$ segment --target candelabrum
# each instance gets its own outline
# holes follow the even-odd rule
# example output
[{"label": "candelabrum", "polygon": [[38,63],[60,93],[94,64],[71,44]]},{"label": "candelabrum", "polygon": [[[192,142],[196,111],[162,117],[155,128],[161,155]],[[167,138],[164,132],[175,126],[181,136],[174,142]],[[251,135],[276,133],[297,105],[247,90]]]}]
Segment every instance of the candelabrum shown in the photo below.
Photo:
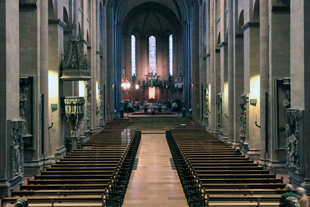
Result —
[{"label": "candelabrum", "polygon": [[79,139],[77,136],[77,131],[79,128],[83,120],[84,116],[84,107],[85,101],[83,97],[65,97],[64,100],[64,105],[66,120],[69,127],[71,131],[71,140],[77,140],[77,148],[80,148],[81,144]]}]

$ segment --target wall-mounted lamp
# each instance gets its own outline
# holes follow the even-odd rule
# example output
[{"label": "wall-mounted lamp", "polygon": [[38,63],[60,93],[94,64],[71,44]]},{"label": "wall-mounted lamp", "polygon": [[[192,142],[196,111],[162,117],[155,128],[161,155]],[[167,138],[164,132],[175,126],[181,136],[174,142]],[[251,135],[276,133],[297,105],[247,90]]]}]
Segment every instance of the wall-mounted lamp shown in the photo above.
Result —
[{"label": "wall-mounted lamp", "polygon": [[257,124],[257,114],[255,114],[255,125],[259,128],[260,128],[262,127]]}]

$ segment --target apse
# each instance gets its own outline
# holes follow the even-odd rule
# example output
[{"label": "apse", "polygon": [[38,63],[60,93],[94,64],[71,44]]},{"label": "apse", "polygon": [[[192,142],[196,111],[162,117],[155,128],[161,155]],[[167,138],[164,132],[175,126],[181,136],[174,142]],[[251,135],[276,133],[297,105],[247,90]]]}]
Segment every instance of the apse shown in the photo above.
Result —
[{"label": "apse", "polygon": [[122,13],[122,29],[121,52],[122,56],[121,60],[122,80],[122,101],[156,102],[172,102],[176,99],[183,101],[182,81],[183,75],[182,70],[183,66],[181,61],[183,56],[182,51],[182,29],[180,21],[180,16],[179,7],[176,3],[158,0],[154,2],[136,1],[128,1]]}]

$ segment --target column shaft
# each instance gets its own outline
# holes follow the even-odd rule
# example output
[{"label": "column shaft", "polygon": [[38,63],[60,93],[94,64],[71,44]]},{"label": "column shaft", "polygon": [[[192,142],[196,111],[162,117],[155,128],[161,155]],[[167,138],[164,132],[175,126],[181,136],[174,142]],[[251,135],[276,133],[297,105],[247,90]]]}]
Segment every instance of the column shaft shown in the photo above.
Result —
[{"label": "column shaft", "polygon": [[40,0],[40,14],[41,18],[40,23],[41,21],[40,36],[40,86],[41,94],[44,94],[44,131],[45,147],[44,145],[45,150],[44,151],[46,156],[49,156],[49,143],[48,124],[49,126],[48,119],[48,67],[48,16],[48,1],[44,0]]},{"label": "column shaft", "polygon": [[233,29],[233,0],[228,0],[228,109],[229,123],[228,130],[229,128],[228,136],[228,140],[229,142],[233,142],[234,138],[234,115],[235,117],[234,110],[234,64],[233,43],[234,38]]}]

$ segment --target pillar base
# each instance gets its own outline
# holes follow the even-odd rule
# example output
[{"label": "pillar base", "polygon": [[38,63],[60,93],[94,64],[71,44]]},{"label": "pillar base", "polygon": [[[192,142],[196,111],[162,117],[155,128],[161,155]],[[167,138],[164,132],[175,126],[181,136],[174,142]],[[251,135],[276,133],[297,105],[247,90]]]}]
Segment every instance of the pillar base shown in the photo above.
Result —
[{"label": "pillar base", "polygon": [[305,177],[304,181],[301,186],[306,190],[309,195],[310,192],[310,179],[306,178]]},{"label": "pillar base", "polygon": [[219,138],[225,142],[226,144],[228,140],[228,135],[224,134],[221,133],[219,137]]},{"label": "pillar base", "polygon": [[88,133],[89,137],[90,138],[97,134],[98,132],[98,130],[96,129],[92,129],[94,130],[90,130]]},{"label": "pillar base", "polygon": [[38,174],[43,168],[43,161],[41,160],[26,160],[24,163],[24,177],[33,177],[34,174]]},{"label": "pillar base", "polygon": [[55,159],[57,160],[64,157],[66,154],[66,148],[64,144],[62,147],[56,149],[58,150],[55,152]]},{"label": "pillar base", "polygon": [[[288,169],[286,167],[286,162],[281,161],[277,160],[274,160],[267,162],[267,165],[270,170],[271,173],[276,173],[282,175],[287,175],[288,173]],[[263,161],[262,159],[261,161]]]},{"label": "pillar base", "polygon": [[21,177],[19,177],[17,178],[11,182],[0,182],[0,197],[11,197],[11,191],[19,191],[20,189],[20,185],[18,184],[23,184],[24,182],[23,178]]},{"label": "pillar base", "polygon": [[249,158],[254,160],[255,161],[259,161],[260,159],[260,150],[252,150],[246,149],[248,150],[244,150],[243,152],[248,155]]},{"label": "pillar base", "polygon": [[[307,182],[302,175],[298,175],[293,172],[289,170],[288,171],[289,178],[287,179],[290,181],[294,188],[296,188],[302,186],[304,184],[305,186],[304,187],[307,191],[307,193],[310,189],[310,183],[307,179]],[[306,186],[307,188],[307,189],[305,188]]]},{"label": "pillar base", "polygon": [[230,144],[232,144],[233,148],[237,147],[241,147],[240,148],[244,145],[239,141],[236,141],[230,140]]}]

